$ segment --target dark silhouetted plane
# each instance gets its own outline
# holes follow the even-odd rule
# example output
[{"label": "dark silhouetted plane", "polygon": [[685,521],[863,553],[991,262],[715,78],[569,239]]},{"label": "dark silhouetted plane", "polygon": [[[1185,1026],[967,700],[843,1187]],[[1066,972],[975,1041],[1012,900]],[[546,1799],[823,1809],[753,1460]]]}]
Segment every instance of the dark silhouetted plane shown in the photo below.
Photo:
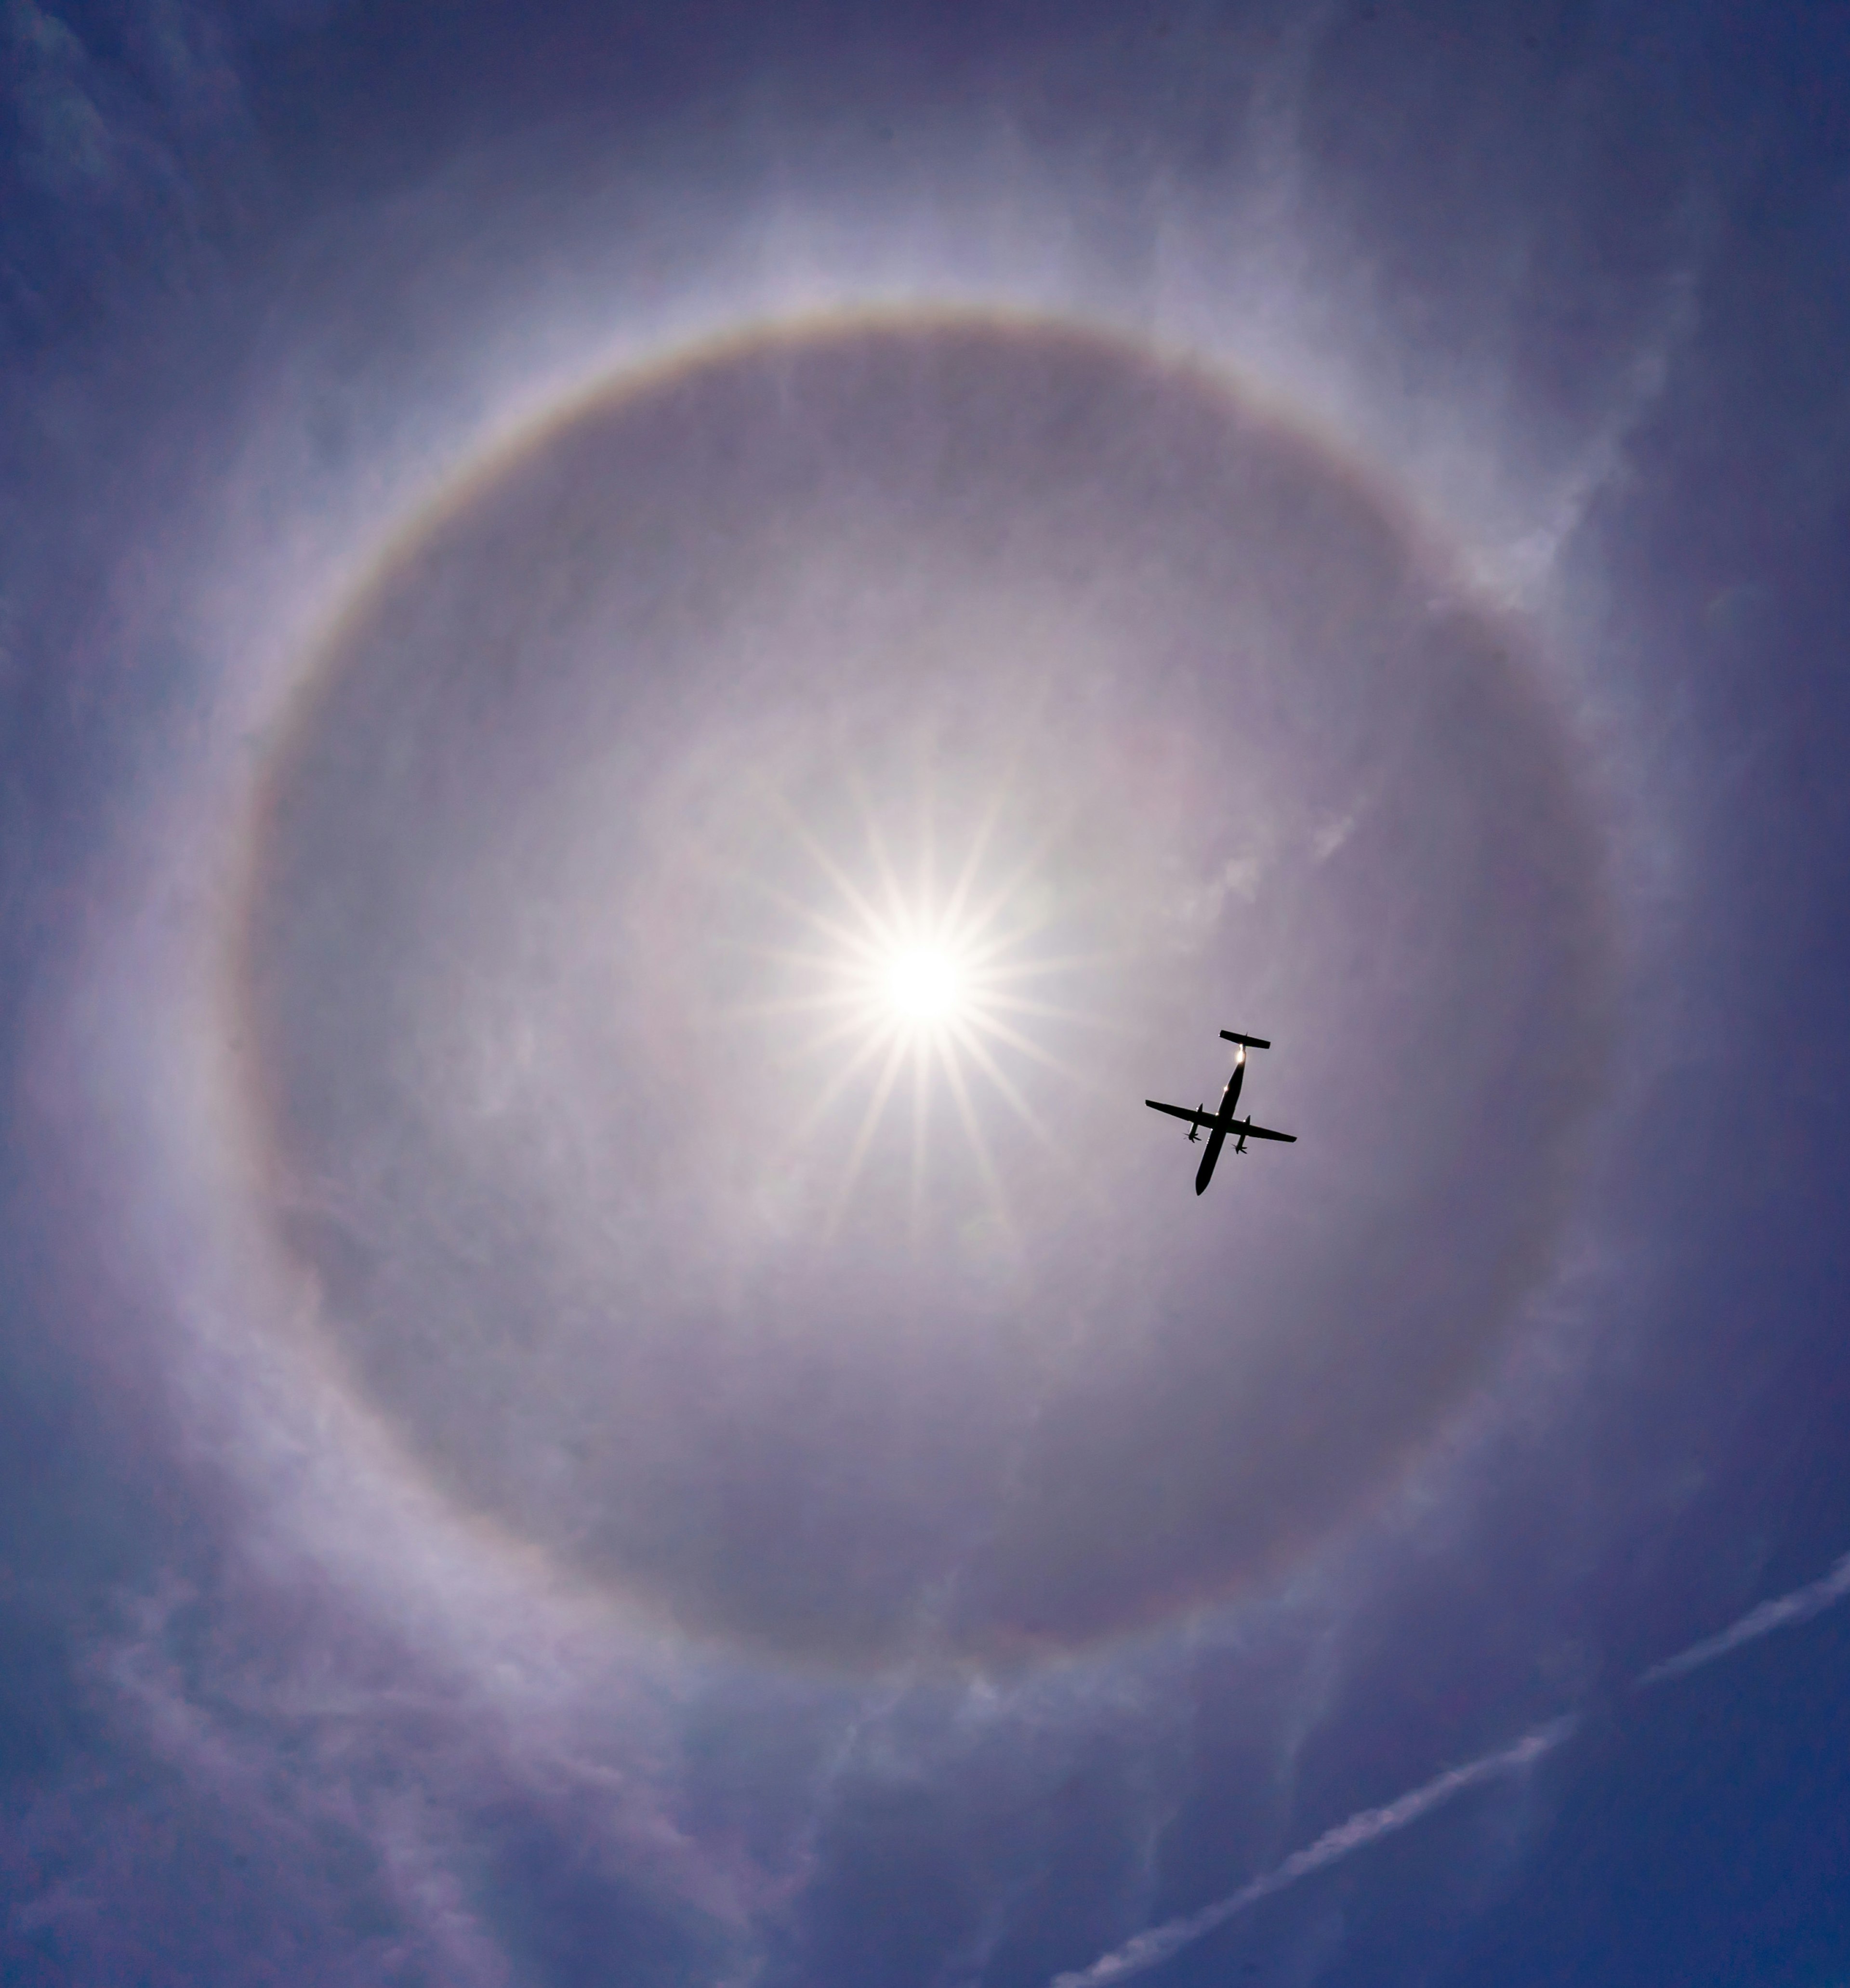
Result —
[{"label": "dark silhouetted plane", "polygon": [[1223,1144],[1230,1134],[1236,1138],[1235,1152],[1243,1153],[1248,1138],[1295,1144],[1296,1136],[1255,1125],[1250,1117],[1240,1121],[1233,1116],[1243,1084],[1247,1048],[1269,1049],[1269,1041],[1223,1030],[1221,1037],[1239,1045],[1233,1070],[1216,1113],[1210,1114],[1200,1107],[1194,1110],[1147,1099],[1146,1104],[1152,1108],[1190,1123],[1189,1142],[1196,1142],[1204,1128],[1209,1132],[1208,1142],[1197,1172],[1195,1190],[1199,1195],[1207,1188]]}]

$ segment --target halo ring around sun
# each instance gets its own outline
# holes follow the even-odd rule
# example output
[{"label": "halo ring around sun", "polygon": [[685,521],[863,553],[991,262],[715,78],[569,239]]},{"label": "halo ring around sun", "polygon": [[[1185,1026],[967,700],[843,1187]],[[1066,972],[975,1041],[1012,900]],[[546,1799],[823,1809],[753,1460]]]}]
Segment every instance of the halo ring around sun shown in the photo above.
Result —
[{"label": "halo ring around sun", "polygon": [[[1436,563],[1404,514],[1350,465],[1219,376],[1081,326],[952,312],[769,328],[614,384],[484,468],[405,536],[333,633],[263,776],[233,954],[272,1232],[315,1286],[314,1344],[451,1499],[697,1635],[804,1662],[1013,1657],[1122,1631],[1267,1576],[1393,1481],[1480,1377],[1551,1249],[1597,1083],[1609,958],[1598,846],[1572,775],[1573,741],[1510,634]],[[1301,1136],[1195,1201],[1189,1160],[1141,1100],[1219,1087],[1219,1028],[1272,1036],[1247,1096]]]}]

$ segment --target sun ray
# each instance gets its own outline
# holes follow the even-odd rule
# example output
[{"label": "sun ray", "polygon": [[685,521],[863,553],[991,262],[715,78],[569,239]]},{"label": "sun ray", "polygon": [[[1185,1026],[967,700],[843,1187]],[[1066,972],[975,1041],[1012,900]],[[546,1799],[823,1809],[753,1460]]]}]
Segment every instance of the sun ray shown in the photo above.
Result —
[{"label": "sun ray", "polygon": [[913,915],[909,915],[904,890],[889,856],[878,820],[859,769],[851,769],[849,777],[851,791],[861,815],[865,844],[888,900],[891,928],[903,938]]},{"label": "sun ray", "polygon": [[797,842],[837,890],[844,901],[864,918],[869,930],[876,935],[884,935],[887,923],[842,867],[835,860],[780,795],[779,799],[788,823]]},{"label": "sun ray", "polygon": [[985,1013],[973,1011],[966,1018],[969,1026],[1005,1042],[1017,1051],[1075,1084],[1092,1090],[1098,1088],[1096,1080],[1084,1069],[1076,1067],[1051,1054],[1010,1026]]},{"label": "sun ray", "polygon": [[1050,1153],[1066,1161],[1070,1159],[1013,1083],[973,1030],[958,1035],[959,1046],[978,1065],[1023,1124]]},{"label": "sun ray", "polygon": [[825,913],[742,865],[707,864],[703,871],[709,877],[740,885],[776,908],[795,915],[836,942],[864,950],[877,950],[882,942],[883,928],[878,913],[855,889],[851,881],[803,826],[780,795],[772,796],[793,837],[836,887],[854,915],[862,921],[861,928]]},{"label": "sun ray", "polygon": [[1035,939],[1041,931],[1056,921],[1050,914],[1025,919],[979,942],[972,939],[969,948],[972,962],[986,965],[991,959],[1003,957],[1014,949]]},{"label": "sun ray", "polygon": [[[919,848],[917,902],[928,908],[937,901],[936,879],[936,817],[932,804],[928,764],[922,736],[918,742],[920,755],[917,783]],[[946,930],[953,929],[948,915],[942,921]]]},{"label": "sun ray", "polygon": [[1047,854],[1066,830],[1067,822],[1064,820],[1048,825],[1026,852],[1013,871],[1007,873],[979,908],[965,923],[969,943],[975,947],[999,913],[1018,895],[1043,862]]},{"label": "sun ray", "polygon": [[1072,954],[1026,962],[999,968],[984,967],[981,975],[985,984],[1037,977],[1118,963],[1127,955],[1119,951],[1100,951],[1080,954]]},{"label": "sun ray", "polygon": [[857,989],[839,989],[830,991],[730,1005],[719,1011],[725,1019],[758,1019],[783,1016],[851,1009],[860,1014],[868,1006],[864,995]]},{"label": "sun ray", "polygon": [[903,1035],[895,1031],[888,1059],[863,1117],[824,1231],[831,1238],[838,1230],[875,1132],[908,1047]]},{"label": "sun ray", "polygon": [[[786,892],[756,879],[748,879],[749,887],[770,903],[800,918],[820,932],[854,951],[871,956],[877,955],[888,938],[884,928],[870,919],[869,929],[860,930],[826,915]],[[740,950],[756,950],[753,942],[736,941],[731,942]]]},{"label": "sun ray", "polygon": [[929,1080],[932,1059],[925,1044],[915,1045],[912,1158],[908,1203],[908,1240],[912,1253],[916,1256],[922,1240],[931,1086]]},{"label": "sun ray", "polygon": [[984,1013],[1030,1016],[1041,1019],[1066,1021],[1115,1034],[1127,1035],[1134,1033],[1125,1022],[1091,1011],[1016,997],[985,994],[979,1005]]},{"label": "sun ray", "polygon": [[786,1144],[786,1151],[800,1145],[813,1132],[819,1123],[860,1073],[886,1046],[885,1037],[871,1034],[850,1061],[823,1090],[793,1130]]},{"label": "sun ray", "polygon": [[944,915],[946,924],[960,928],[963,924],[965,906],[978,874],[990,839],[1001,817],[1005,788],[999,783],[972,839],[969,854],[945,906]]},{"label": "sun ray", "polygon": [[885,1029],[889,1026],[862,1006],[848,1019],[809,1038],[793,1053],[789,1060],[806,1061],[845,1040],[871,1033],[878,1043],[885,1041]]},{"label": "sun ray", "polygon": [[961,1066],[954,1057],[945,1060],[946,1076],[965,1134],[989,1196],[991,1211],[1013,1244],[1016,1239],[1016,1231],[999,1177],[969,1094]]}]

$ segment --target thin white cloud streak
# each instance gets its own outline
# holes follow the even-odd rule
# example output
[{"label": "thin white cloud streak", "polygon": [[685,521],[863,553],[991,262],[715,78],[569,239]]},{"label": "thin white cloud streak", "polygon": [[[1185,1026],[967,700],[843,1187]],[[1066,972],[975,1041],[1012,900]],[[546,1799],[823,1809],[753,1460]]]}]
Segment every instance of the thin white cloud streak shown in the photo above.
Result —
[{"label": "thin white cloud streak", "polygon": [[[1398,1832],[1470,1788],[1502,1774],[1526,1769],[1568,1736],[1578,1722],[1571,1714],[1536,1729],[1511,1745],[1453,1769],[1382,1807],[1360,1811],[1233,1894],[1202,1909],[1143,1932],[1083,1969],[1055,1976],[1050,1988],[1104,1988],[1161,1965],[1189,1945],[1263,1899],[1386,1836]],[[1696,1670],[1774,1631],[1805,1622],[1850,1596],[1850,1553],[1817,1581],[1757,1606],[1732,1625],[1645,1670],[1635,1680],[1633,1689],[1644,1689]]]},{"label": "thin white cloud streak", "polygon": [[1510,1745],[1449,1770],[1384,1806],[1361,1810],[1226,1898],[1142,1933],[1082,1969],[1056,1976],[1051,1988],[1102,1988],[1152,1969],[1249,1908],[1384,1838],[1401,1831],[1468,1790],[1498,1777],[1527,1770],[1568,1737],[1578,1722],[1568,1715],[1534,1729]]},{"label": "thin white cloud streak", "polygon": [[1634,1689],[1643,1689],[1696,1670],[1776,1631],[1806,1621],[1850,1595],[1850,1554],[1845,1554],[1825,1576],[1800,1588],[1758,1605],[1728,1628],[1645,1670],[1635,1682]]}]

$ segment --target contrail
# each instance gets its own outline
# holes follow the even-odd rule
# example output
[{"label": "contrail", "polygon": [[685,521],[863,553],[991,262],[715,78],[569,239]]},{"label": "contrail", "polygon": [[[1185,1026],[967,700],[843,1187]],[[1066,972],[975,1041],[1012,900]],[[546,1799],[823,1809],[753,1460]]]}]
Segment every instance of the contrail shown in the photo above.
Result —
[{"label": "contrail", "polygon": [[[1499,1775],[1526,1768],[1568,1736],[1578,1721],[1570,1714],[1537,1728],[1510,1745],[1449,1770],[1382,1807],[1360,1811],[1278,1865],[1219,1901],[1141,1933],[1082,1969],[1054,1976],[1050,1988],[1104,1988],[1160,1965],[1179,1951],[1259,1902],[1378,1840],[1404,1828],[1471,1787]],[[1633,1689],[1644,1689],[1699,1668],[1775,1631],[1804,1621],[1850,1596],[1850,1553],[1818,1580],[1756,1607],[1733,1625],[1645,1670],[1634,1681]]]},{"label": "contrail", "polygon": [[1850,1554],[1846,1554],[1825,1576],[1784,1596],[1760,1604],[1730,1627],[1645,1670],[1635,1681],[1634,1689],[1642,1689],[1698,1668],[1772,1631],[1806,1621],[1850,1594]]},{"label": "contrail", "polygon": [[1527,1768],[1566,1738],[1577,1722],[1569,1715],[1538,1727],[1509,1746],[1452,1769],[1384,1806],[1359,1811],[1234,1893],[1196,1912],[1143,1932],[1081,1970],[1059,1974],[1050,1988],[1104,1988],[1159,1965],[1188,1946],[1253,1905],[1379,1839],[1405,1828],[1461,1793],[1495,1777]]}]

